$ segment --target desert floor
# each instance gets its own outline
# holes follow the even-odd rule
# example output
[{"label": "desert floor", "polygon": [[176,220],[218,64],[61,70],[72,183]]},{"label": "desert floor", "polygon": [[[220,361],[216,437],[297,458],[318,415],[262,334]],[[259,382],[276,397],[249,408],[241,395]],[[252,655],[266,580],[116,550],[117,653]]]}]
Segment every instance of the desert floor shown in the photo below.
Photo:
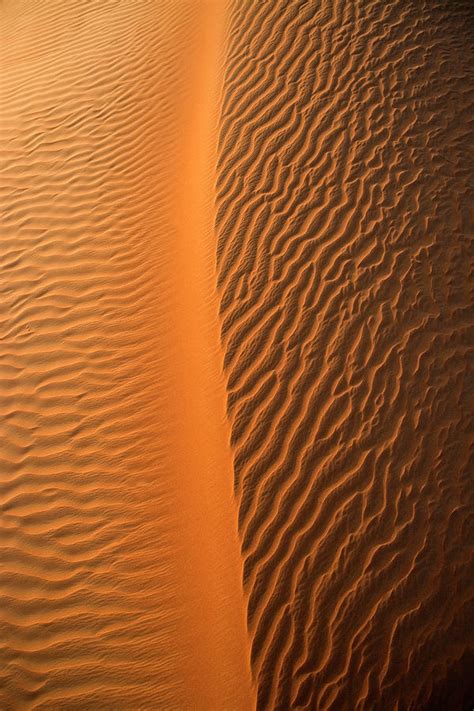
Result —
[{"label": "desert floor", "polygon": [[0,4],[0,149],[1,153],[0,306],[0,711],[251,711],[468,711],[474,703],[473,435],[472,396],[474,184],[474,6],[466,0],[2,0]]}]

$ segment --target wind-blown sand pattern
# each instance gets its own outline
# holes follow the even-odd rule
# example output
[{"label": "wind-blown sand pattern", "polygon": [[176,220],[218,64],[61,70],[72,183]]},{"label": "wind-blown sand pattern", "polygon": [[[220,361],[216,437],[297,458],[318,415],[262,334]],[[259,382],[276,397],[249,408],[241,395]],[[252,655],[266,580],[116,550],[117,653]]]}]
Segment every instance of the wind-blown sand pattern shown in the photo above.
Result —
[{"label": "wind-blown sand pattern", "polygon": [[473,51],[474,14],[471,2],[408,2],[303,0],[263,2],[235,1],[233,11],[223,101],[218,180],[218,274],[235,471],[254,675],[258,686],[258,709],[464,709],[473,701],[472,459],[466,361],[472,354],[472,300],[469,290],[472,227]]},{"label": "wind-blown sand pattern", "polygon": [[0,150],[1,154],[0,317],[0,711],[167,711],[330,710],[339,711],[459,711],[473,705],[472,433],[468,363],[472,355],[472,287],[474,68],[472,3],[462,0],[5,0],[0,3]]},{"label": "wind-blown sand pattern", "polygon": [[100,2],[49,0],[2,3],[2,108],[1,369],[0,383],[2,520],[1,543],[2,575],[0,709],[99,710],[250,708],[250,682],[236,523],[217,322],[217,304],[213,303],[212,180],[212,126],[217,114],[218,74],[222,29],[218,4],[168,1]]}]

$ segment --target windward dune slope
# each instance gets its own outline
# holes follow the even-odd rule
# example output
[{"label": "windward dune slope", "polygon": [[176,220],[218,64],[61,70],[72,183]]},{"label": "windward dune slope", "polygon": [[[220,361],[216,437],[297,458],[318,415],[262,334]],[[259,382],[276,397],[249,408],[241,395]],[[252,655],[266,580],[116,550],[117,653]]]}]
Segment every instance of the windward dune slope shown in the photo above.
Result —
[{"label": "windward dune slope", "polygon": [[64,710],[246,709],[251,707],[240,560],[232,494],[232,465],[229,453],[214,290],[210,166],[214,165],[211,147],[218,85],[222,17],[218,2],[9,0],[1,4],[1,131],[2,175],[0,412],[1,554],[0,708],[4,711],[31,709]]},{"label": "windward dune slope", "polygon": [[472,450],[467,363],[472,354],[472,305],[470,261],[473,220],[472,148],[474,105],[473,8],[470,2],[300,0],[263,2],[234,0],[221,120],[217,198],[218,274],[235,471],[253,670],[258,688],[258,709],[380,709],[465,709],[473,702]]}]

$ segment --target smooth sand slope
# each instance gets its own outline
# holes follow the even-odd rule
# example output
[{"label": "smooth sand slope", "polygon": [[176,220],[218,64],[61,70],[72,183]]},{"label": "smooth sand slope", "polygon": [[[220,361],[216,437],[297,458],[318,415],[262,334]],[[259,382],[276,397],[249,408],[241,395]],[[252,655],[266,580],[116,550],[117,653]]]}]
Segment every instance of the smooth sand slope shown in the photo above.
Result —
[{"label": "smooth sand slope", "polygon": [[221,123],[218,177],[218,271],[235,469],[253,668],[258,688],[258,709],[409,710],[471,709],[473,698],[472,435],[467,364],[472,355],[472,247],[473,219],[474,13],[471,1],[295,0],[234,0]]},{"label": "smooth sand slope", "polygon": [[224,24],[224,3],[167,0],[126,2],[71,0],[7,0],[1,4],[1,137],[2,169],[0,410],[1,554],[2,572],[0,708],[64,710],[247,709],[252,707],[237,526],[232,495],[232,470],[221,367],[215,294],[211,173]]}]

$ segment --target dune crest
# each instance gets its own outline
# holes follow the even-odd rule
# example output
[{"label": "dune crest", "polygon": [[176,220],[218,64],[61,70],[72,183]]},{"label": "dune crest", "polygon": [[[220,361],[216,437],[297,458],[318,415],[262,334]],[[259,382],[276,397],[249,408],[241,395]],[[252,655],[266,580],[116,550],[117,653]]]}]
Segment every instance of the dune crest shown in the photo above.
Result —
[{"label": "dune crest", "polygon": [[473,466],[472,379],[468,366],[473,354],[472,249],[473,216],[474,10],[469,0],[4,0],[0,4],[1,207],[0,254],[0,596],[0,711],[158,711],[315,711],[465,711],[474,702],[474,579],[472,575]]}]

